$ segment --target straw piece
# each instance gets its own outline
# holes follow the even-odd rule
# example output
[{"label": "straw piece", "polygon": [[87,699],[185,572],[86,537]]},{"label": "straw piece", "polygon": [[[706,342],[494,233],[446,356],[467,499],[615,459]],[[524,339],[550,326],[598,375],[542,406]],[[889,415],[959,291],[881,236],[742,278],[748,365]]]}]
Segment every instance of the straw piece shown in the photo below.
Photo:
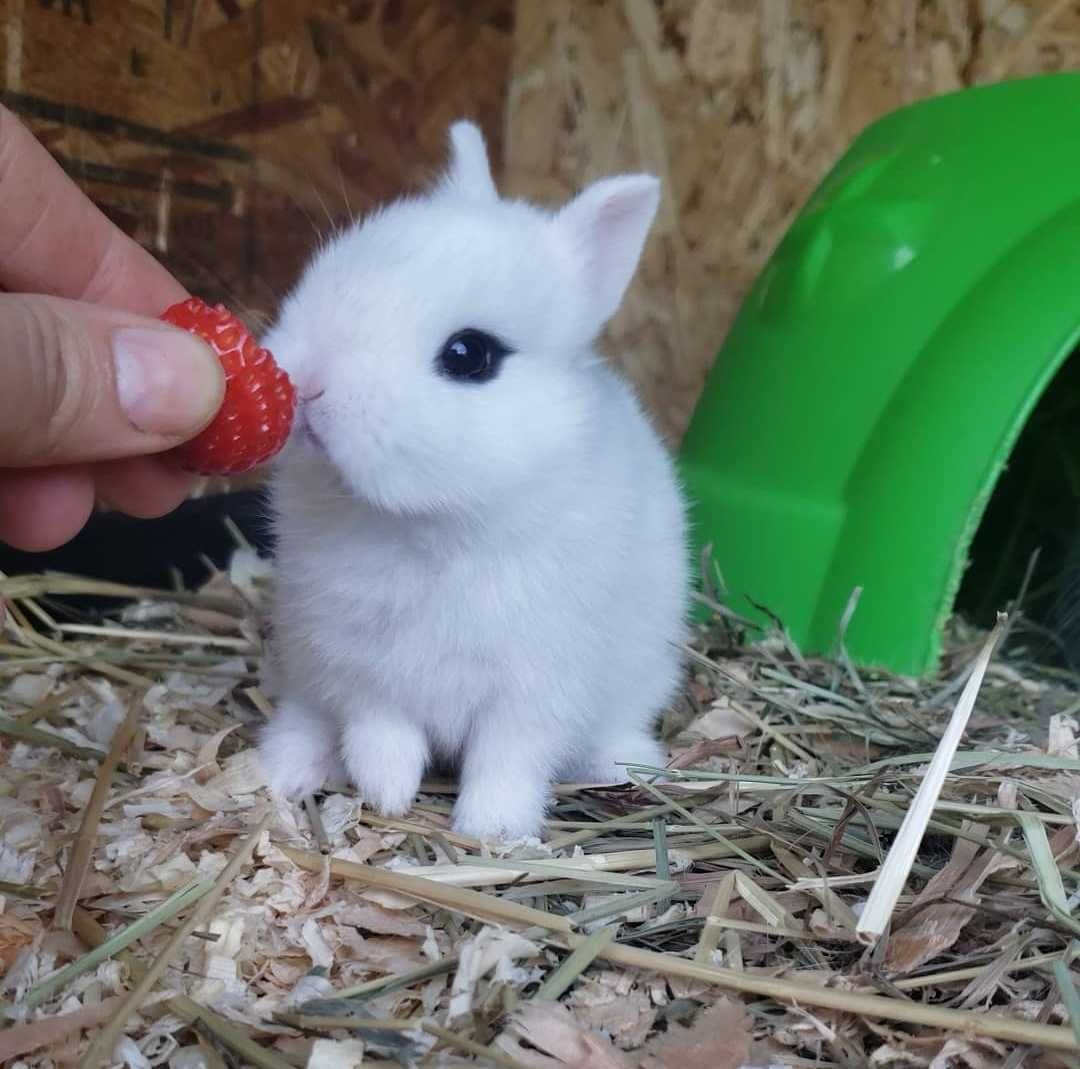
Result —
[{"label": "straw piece", "polygon": [[361,1000],[410,986],[415,983],[453,971],[457,967],[458,957],[454,955],[404,973],[386,976],[337,991],[334,997],[341,1000],[356,999]]},{"label": "straw piece", "polygon": [[558,967],[548,976],[535,995],[536,999],[553,1001],[559,999],[577,980],[602,951],[614,938],[618,930],[617,926],[611,925],[597,930],[585,938]]},{"label": "straw piece", "polygon": [[332,854],[333,847],[325,828],[317,802],[313,796],[309,795],[304,797],[303,802],[304,808],[309,820],[312,830],[322,854]]},{"label": "straw piece", "polygon": [[767,926],[796,932],[805,935],[805,929],[783,907],[774,897],[762,889],[750,878],[740,871],[735,871],[735,888],[739,895],[763,920]]},{"label": "straw piece", "polygon": [[98,761],[106,755],[104,751],[80,746],[53,732],[40,729],[0,716],[0,736],[6,736],[33,746],[48,747],[73,757]]},{"label": "straw piece", "polygon": [[[761,923],[736,919],[728,917],[717,916],[713,918],[712,923],[724,932],[742,932],[781,937],[790,941],[812,941],[818,938],[815,934],[803,929],[778,925],[771,923]],[[833,938],[843,941],[847,938],[842,932],[838,932]],[[852,942],[855,936],[850,936]]]},{"label": "straw piece", "polygon": [[429,1022],[424,1022],[421,1027],[423,1031],[458,1049],[485,1059],[489,1063],[500,1066],[504,1069],[530,1069],[526,1065],[506,1053],[468,1039],[449,1030],[435,1025]]},{"label": "straw piece", "polygon": [[724,931],[723,924],[734,891],[735,873],[731,872],[719,881],[711,885],[702,898],[699,908],[705,915],[705,921],[695,950],[694,959],[697,963],[710,964],[718,946],[720,938]]},{"label": "straw piece", "polygon": [[1068,926],[1080,935],[1080,924],[1072,916],[1060,871],[1049,842],[1044,825],[1033,813],[1017,812],[1016,818],[1020,825],[1028,845],[1042,901],[1059,922]]},{"label": "straw piece", "polygon": [[827,879],[816,875],[791,852],[779,846],[774,845],[773,850],[777,858],[787,871],[797,878],[796,882],[790,885],[789,889],[804,888],[816,897],[825,909],[830,921],[842,928],[854,932],[857,926],[858,920],[853,910],[830,887]]},{"label": "straw piece", "polygon": [[212,889],[200,902],[189,918],[179,926],[170,941],[132,989],[109,1024],[98,1033],[83,1059],[81,1069],[95,1069],[110,1056],[130,1016],[136,1012],[182,945],[195,929],[205,924],[226,889],[250,857],[270,819],[268,812],[215,880]]},{"label": "straw piece", "polygon": [[207,1030],[217,1043],[235,1052],[242,1060],[255,1066],[259,1069],[297,1069],[292,1063],[270,1049],[259,1044],[232,1022],[184,996],[178,996],[169,1000],[165,1005],[170,1012],[192,1026]]},{"label": "straw piece", "polygon": [[99,767],[92,792],[83,815],[54,908],[53,927],[62,930],[70,930],[74,911],[91,861],[100,821],[112,785],[112,777],[133,740],[138,724],[140,704],[133,700],[129,705],[126,718],[114,733],[108,753]]},{"label": "straw piece", "polygon": [[[773,999],[786,1003],[831,1009],[863,1017],[904,1022],[957,1034],[978,1035],[1015,1042],[1041,1045],[1056,1050],[1080,1051],[1080,1042],[1071,1029],[981,1012],[968,1012],[891,998],[758,976],[700,964],[670,955],[618,944],[608,944],[597,956],[614,963],[714,985],[726,989]],[[579,946],[582,936],[563,936],[568,946]]]},{"label": "straw piece", "polygon": [[[606,854],[579,855],[567,858],[534,860],[484,858],[481,874],[488,876],[483,869],[492,869],[506,874],[496,882],[523,884],[542,877],[573,878],[582,883],[623,887],[651,888],[670,881],[667,877],[634,876],[625,874],[626,869],[655,869],[657,860],[654,848]],[[463,869],[467,875],[473,867],[465,860],[456,865],[436,866],[437,872],[425,866],[418,866],[410,872],[437,879],[441,876],[452,876],[454,869]],[[680,866],[686,868],[691,858],[675,856]],[[459,886],[464,885],[457,880],[439,880]]]},{"label": "straw piece", "polygon": [[759,858],[755,858],[742,846],[716,831],[714,827],[702,821],[688,809],[670,800],[656,787],[642,778],[638,773],[631,771],[630,775],[631,781],[654,797],[671,805],[672,809],[730,851],[732,855],[740,858],[767,875],[782,881],[782,876]]},{"label": "straw piece", "polygon": [[1067,1011],[1070,1024],[1078,1044],[1080,1044],[1080,994],[1067,964],[1062,958],[1053,963],[1053,971],[1058,988]]},{"label": "straw piece", "polygon": [[780,732],[758,715],[744,703],[733,702],[731,707],[736,710],[741,717],[770,737],[775,742],[801,760],[809,762],[813,762],[813,757],[803,748]]},{"label": "straw piece", "polygon": [[[538,910],[469,889],[452,887],[427,879],[331,857],[329,864],[331,874],[371,886],[390,890],[482,920],[500,923],[533,926],[549,931],[570,932],[572,925],[566,918]],[[319,872],[327,860],[324,856],[280,845],[280,851],[302,869]]]},{"label": "straw piece", "polygon": [[608,902],[574,911],[570,916],[576,927],[615,917],[623,917],[641,908],[663,900],[668,900],[673,892],[678,890],[678,884],[661,885],[653,890],[616,896],[615,902]]},{"label": "straw piece", "polygon": [[[168,1011],[193,1026],[198,1025],[210,1033],[217,1042],[240,1055],[243,1060],[262,1069],[295,1069],[288,1061],[254,1041],[236,1025],[228,1021],[184,995],[173,996],[165,1005]],[[77,908],[74,919],[74,930],[87,945],[98,948],[108,941],[107,933],[96,920],[82,908]],[[146,975],[147,969],[128,951],[121,951],[121,957],[133,978],[138,981]]]},{"label": "straw piece", "polygon": [[119,1006],[122,1000],[120,996],[114,996],[96,1004],[87,1005],[82,1009],[17,1025],[11,1025],[0,1030],[0,1065],[10,1066],[20,1057],[42,1047],[59,1043],[72,1034],[93,1027],[109,1018]]},{"label": "straw piece", "polygon": [[157,928],[202,898],[214,886],[210,880],[192,882],[177,891],[157,907],[80,958],[57,971],[33,988],[20,1002],[20,1006],[28,1010],[34,1009],[50,999],[54,994],[81,974],[90,970]]},{"label": "straw piece", "polygon": [[76,624],[62,624],[56,629],[63,633],[118,639],[126,641],[210,647],[216,646],[243,652],[254,652],[255,648],[249,640],[213,634],[188,634],[155,630]]},{"label": "straw piece", "polygon": [[860,940],[867,944],[875,943],[885,932],[914,863],[916,855],[974,706],[984,676],[1007,619],[1004,614],[999,614],[997,624],[984,643],[924,778],[887,856],[860,917],[856,932]]},{"label": "straw piece", "polygon": [[0,880],[0,894],[28,900],[40,900],[51,896],[52,891],[45,888],[38,888],[23,884],[19,884]]},{"label": "straw piece", "polygon": [[[944,985],[971,980],[983,976],[987,968],[986,964],[965,968],[927,974],[922,976],[903,978],[891,981],[891,985],[901,991],[917,990],[928,986]],[[1048,965],[1052,966],[1056,962],[1063,959],[1062,953],[1056,952],[1016,959],[1001,970],[1003,975]]]},{"label": "straw piece", "polygon": [[340,1015],[283,1012],[275,1014],[275,1019],[283,1023],[301,1030],[306,1029],[324,1031],[337,1029],[358,1031],[363,1030],[411,1031],[420,1028],[422,1021],[418,1020],[353,1016],[345,1014]]},{"label": "straw piece", "polygon": [[[665,881],[669,880],[671,875],[671,860],[669,851],[667,822],[664,817],[659,815],[653,818],[652,825],[655,855],[655,867],[658,878]],[[668,899],[660,903],[660,910],[663,911],[668,906]]]},{"label": "straw piece", "polygon": [[[485,859],[480,864],[469,857],[454,865],[442,864],[414,867],[409,870],[412,875],[453,886],[476,888],[536,882],[550,876],[572,876],[589,882],[642,887],[655,886],[663,880],[627,877],[608,878],[606,874],[655,867],[656,854],[654,848],[591,854],[537,861]],[[669,847],[669,859],[678,867],[686,867],[693,861],[720,859],[762,848],[769,844],[765,836],[749,836],[737,842],[729,841],[692,847]]]}]

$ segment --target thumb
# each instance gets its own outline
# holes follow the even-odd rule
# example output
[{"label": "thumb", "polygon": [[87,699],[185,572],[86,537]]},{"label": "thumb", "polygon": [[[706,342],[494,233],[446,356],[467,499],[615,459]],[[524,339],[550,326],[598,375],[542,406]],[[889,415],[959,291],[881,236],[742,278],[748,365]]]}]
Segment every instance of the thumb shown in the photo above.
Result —
[{"label": "thumb", "polygon": [[224,379],[218,359],[207,346],[187,332],[158,321],[87,304],[52,297],[0,294],[0,468],[102,460],[164,451],[197,434],[212,419],[223,399]]}]

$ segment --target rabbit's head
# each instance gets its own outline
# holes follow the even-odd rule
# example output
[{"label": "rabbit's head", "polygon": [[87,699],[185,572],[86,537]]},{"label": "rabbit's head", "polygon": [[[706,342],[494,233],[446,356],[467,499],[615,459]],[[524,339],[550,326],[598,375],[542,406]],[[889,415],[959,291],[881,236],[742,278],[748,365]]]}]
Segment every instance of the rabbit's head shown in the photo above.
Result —
[{"label": "rabbit's head", "polygon": [[264,341],[297,384],[301,402],[289,453],[331,464],[347,491],[384,510],[405,514],[476,509],[560,471],[563,478],[593,418],[594,339],[618,306],[634,272],[659,202],[659,182],[648,175],[623,175],[595,182],[558,211],[498,197],[481,132],[471,123],[459,122],[450,129],[451,161],[443,178],[428,194],[394,202],[334,238],[313,260]]}]

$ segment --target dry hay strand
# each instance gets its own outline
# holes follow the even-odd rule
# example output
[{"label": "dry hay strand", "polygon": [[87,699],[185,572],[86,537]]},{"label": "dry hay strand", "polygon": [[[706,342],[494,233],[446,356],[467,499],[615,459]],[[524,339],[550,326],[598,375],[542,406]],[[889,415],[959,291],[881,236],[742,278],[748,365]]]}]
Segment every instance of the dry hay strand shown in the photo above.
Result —
[{"label": "dry hay strand", "polygon": [[[428,782],[406,819],[379,818],[345,789],[290,807],[271,801],[250,744],[272,705],[258,686],[268,568],[245,548],[198,591],[145,591],[57,574],[0,578],[4,617],[0,646],[0,995],[8,1025],[0,1033],[0,1062],[35,1069],[61,1064],[321,1066],[380,1064],[644,1069],[865,1064],[1066,1066],[1079,1050],[1074,969],[1080,778],[1076,678],[991,654],[995,639],[955,624],[940,678],[927,681],[856,671],[839,645],[835,659],[804,659],[782,633],[751,633],[729,612],[694,633],[686,692],[664,721],[671,757],[666,775],[635,767],[626,786],[559,785],[543,838],[494,850],[449,828],[453,783]],[[94,618],[76,615],[66,594],[107,595],[116,607]]]}]

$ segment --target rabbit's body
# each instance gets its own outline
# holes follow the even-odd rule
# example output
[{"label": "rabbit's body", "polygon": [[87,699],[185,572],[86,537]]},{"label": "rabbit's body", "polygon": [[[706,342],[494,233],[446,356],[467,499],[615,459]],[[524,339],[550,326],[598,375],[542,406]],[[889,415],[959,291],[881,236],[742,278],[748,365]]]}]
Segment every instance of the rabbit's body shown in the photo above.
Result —
[{"label": "rabbit's body", "polygon": [[[274,488],[279,560],[273,640],[282,699],[261,746],[272,786],[285,795],[310,792],[343,772],[378,811],[406,811],[431,760],[447,759],[462,770],[454,827],[485,839],[538,834],[553,779],[615,782],[626,778],[619,762],[659,765],[664,759],[653,734],[656,717],[679,683],[687,584],[683,507],[671,460],[627,384],[592,353],[588,301],[557,303],[562,284],[523,278],[521,294],[490,292],[523,266],[517,249],[506,267],[493,252],[446,309],[441,295],[395,332],[405,353],[420,352],[416,369],[406,355],[390,370],[364,329],[365,310],[346,316],[339,340],[311,337],[327,320],[327,291],[352,285],[384,309],[391,300],[383,255],[367,266],[349,240],[385,247],[392,236],[412,271],[431,252],[377,219],[317,263],[268,343],[307,397],[301,431],[281,457]],[[429,352],[447,335],[479,322],[512,349],[491,379],[438,377]],[[475,224],[473,193],[484,204],[471,134],[458,127],[457,187],[451,186],[449,232]],[[307,354],[329,344],[361,351],[338,372]],[[525,226],[552,225],[551,217],[532,208],[496,202]],[[640,224],[631,264],[616,282],[620,298],[645,236]],[[448,358],[468,357],[480,344],[469,335]],[[534,236],[528,258],[543,264],[543,248]],[[349,294],[336,291],[337,304],[350,312]],[[482,256],[486,237],[480,232],[472,247]],[[342,316],[333,315],[329,333],[341,330]],[[402,209],[423,214],[425,202]]]}]

